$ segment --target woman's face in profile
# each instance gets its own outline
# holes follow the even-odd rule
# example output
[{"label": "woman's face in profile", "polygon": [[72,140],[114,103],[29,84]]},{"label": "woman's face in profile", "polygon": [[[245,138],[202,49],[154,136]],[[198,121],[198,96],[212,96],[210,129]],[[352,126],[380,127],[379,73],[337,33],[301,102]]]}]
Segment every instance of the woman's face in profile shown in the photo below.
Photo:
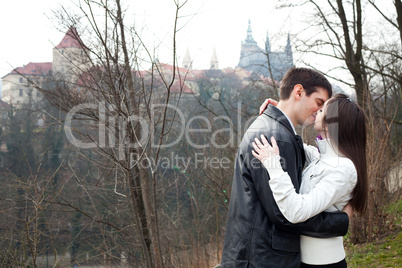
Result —
[{"label": "woman's face in profile", "polygon": [[325,131],[324,131],[322,122],[324,118],[326,110],[327,105],[328,103],[328,99],[324,104],[322,108],[317,111],[317,114],[315,120],[314,127],[315,131],[317,131],[324,139],[325,133]]}]

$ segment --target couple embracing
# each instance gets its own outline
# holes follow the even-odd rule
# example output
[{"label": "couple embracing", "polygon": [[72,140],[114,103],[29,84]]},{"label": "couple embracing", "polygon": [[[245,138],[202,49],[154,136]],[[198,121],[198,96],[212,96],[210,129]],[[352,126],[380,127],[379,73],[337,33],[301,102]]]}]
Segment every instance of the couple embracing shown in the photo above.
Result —
[{"label": "couple embracing", "polygon": [[[348,232],[349,219],[354,211],[362,213],[366,210],[367,194],[366,140],[366,117],[360,106],[345,95],[339,94],[332,96],[332,87],[328,80],[319,72],[306,68],[291,68],[281,81],[279,102],[271,100],[269,105],[265,102],[261,108],[266,108],[245,133],[237,153],[221,266],[225,267],[347,267],[343,245],[343,236]],[[301,137],[297,135],[294,126],[314,124],[314,129],[318,132],[317,147],[303,144]]]}]

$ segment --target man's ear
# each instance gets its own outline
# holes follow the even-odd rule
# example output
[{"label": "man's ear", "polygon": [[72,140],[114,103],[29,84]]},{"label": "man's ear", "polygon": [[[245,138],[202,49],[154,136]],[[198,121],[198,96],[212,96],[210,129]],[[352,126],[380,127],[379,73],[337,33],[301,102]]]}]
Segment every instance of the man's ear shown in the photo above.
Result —
[{"label": "man's ear", "polygon": [[296,100],[300,100],[303,92],[304,92],[304,89],[302,85],[301,84],[297,84],[294,86],[293,93]]}]

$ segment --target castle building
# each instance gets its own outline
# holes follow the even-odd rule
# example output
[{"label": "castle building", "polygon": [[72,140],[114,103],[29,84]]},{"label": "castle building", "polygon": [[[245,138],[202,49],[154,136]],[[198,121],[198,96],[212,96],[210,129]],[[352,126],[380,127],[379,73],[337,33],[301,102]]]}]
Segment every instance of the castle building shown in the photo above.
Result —
[{"label": "castle building", "polygon": [[270,77],[276,80],[280,81],[288,69],[294,66],[293,61],[292,49],[290,43],[290,38],[288,34],[287,44],[284,51],[272,51],[271,48],[268,35],[268,31],[267,34],[265,44],[265,48],[261,49],[253,38],[250,20],[249,21],[246,40],[242,41],[241,48],[240,59],[238,64],[238,68],[239,67],[257,74],[262,75],[266,77]]},{"label": "castle building", "polygon": [[24,104],[34,103],[38,101],[41,97],[40,92],[36,89],[35,85],[40,85],[43,80],[47,77],[51,75],[52,67],[52,62],[33,63],[31,62],[21,67],[16,68],[2,78],[2,94],[1,99],[6,103],[15,106],[20,106]]},{"label": "castle building", "polygon": [[17,67],[8,74],[2,77],[2,93],[1,100],[14,106],[20,106],[25,104],[36,103],[41,99],[41,93],[37,90],[37,86],[42,87],[45,82],[49,80],[50,77],[57,79],[68,77],[72,81],[83,70],[85,70],[85,55],[84,50],[85,48],[74,27],[70,27],[64,37],[58,45],[53,48],[53,61],[36,63],[31,62],[21,67]]},{"label": "castle building", "polygon": [[[51,79],[69,82],[73,85],[77,81],[81,74],[88,70],[88,65],[86,52],[86,48],[77,33],[74,27],[71,26],[59,44],[53,48],[53,58],[52,62],[30,63],[21,67],[16,68],[2,78],[2,100],[7,103],[16,106],[37,102],[41,97],[41,93],[36,89]],[[271,50],[269,39],[267,34],[265,45],[265,50],[261,49],[257,44],[252,35],[250,20],[249,22],[246,39],[241,44],[241,53],[239,62],[236,69],[242,69],[248,73],[246,76],[258,75],[264,77],[271,77],[275,80],[279,81],[288,69],[293,67],[293,58],[289,35],[284,51],[276,52]],[[192,69],[192,61],[188,48],[181,66],[186,70],[191,71],[191,75],[184,76],[188,79],[190,88],[197,86],[192,82],[192,74],[195,78],[200,76],[199,71]],[[210,62],[210,66],[209,70],[219,71],[219,63],[215,48],[214,48]],[[194,94],[192,90],[187,90],[184,92]]]},{"label": "castle building", "polygon": [[216,52],[215,48],[214,48],[210,63],[210,69],[214,70],[219,69],[218,60],[216,53]]}]

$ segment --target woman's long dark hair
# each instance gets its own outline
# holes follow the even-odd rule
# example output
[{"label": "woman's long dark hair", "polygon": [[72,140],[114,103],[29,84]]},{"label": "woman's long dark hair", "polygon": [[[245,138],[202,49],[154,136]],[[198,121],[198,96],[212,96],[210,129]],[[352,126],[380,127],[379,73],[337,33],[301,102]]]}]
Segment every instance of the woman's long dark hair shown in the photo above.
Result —
[{"label": "woman's long dark hair", "polygon": [[363,110],[359,105],[344,94],[337,94],[328,101],[326,108],[325,115],[322,124],[323,129],[326,130],[332,144],[336,146],[341,154],[350,159],[353,163],[357,172],[357,183],[352,193],[352,198],[350,203],[354,210],[363,215],[367,207],[368,191],[368,177],[367,172],[366,149],[367,142],[366,123],[367,118]]}]

